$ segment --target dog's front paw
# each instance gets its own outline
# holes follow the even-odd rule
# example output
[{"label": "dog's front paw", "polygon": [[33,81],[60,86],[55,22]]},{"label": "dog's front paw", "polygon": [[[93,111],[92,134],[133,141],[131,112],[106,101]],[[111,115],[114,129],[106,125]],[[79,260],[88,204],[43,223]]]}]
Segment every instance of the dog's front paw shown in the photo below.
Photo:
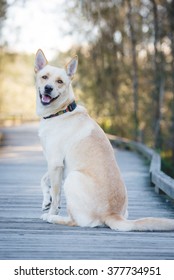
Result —
[{"label": "dog's front paw", "polygon": [[55,215],[51,215],[48,213],[46,213],[42,215],[41,218],[42,220],[47,222],[50,223],[54,223],[54,219]]},{"label": "dog's front paw", "polygon": [[40,219],[45,220],[43,221],[47,221],[49,216],[49,213],[43,213],[45,214],[41,215]]}]

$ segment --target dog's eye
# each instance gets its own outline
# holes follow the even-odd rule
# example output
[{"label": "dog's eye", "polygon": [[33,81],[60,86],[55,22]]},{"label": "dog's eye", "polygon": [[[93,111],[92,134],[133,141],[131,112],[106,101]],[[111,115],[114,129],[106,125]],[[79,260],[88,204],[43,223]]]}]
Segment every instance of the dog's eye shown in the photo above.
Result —
[{"label": "dog's eye", "polygon": [[57,83],[62,84],[63,82],[60,78],[59,80],[58,78]]},{"label": "dog's eye", "polygon": [[46,80],[48,78],[45,74],[44,76],[41,77]]}]

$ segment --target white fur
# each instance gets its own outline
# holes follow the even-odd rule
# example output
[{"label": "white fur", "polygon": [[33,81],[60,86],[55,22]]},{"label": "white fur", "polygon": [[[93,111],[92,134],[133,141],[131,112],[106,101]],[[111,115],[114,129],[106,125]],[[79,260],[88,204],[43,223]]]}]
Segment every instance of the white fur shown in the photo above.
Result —
[{"label": "white fur", "polygon": [[[95,121],[91,119],[83,107],[79,106],[72,112],[67,112],[56,117],[46,119],[42,119],[40,123],[39,134],[48,166],[48,170],[41,180],[41,185],[43,192],[43,200],[42,209],[44,210],[50,207],[49,212],[43,215],[42,219],[52,223],[93,227],[104,224],[115,230],[121,230],[125,231],[136,230],[174,230],[174,221],[167,219],[160,219],[148,218],[139,220],[131,221],[126,220],[128,215],[127,210],[127,192],[121,177],[119,169],[116,162],[113,150],[107,138],[102,130]],[[55,67],[48,65],[43,53],[40,49],[36,56],[35,68],[36,74],[37,104],[37,111],[39,116],[46,117],[66,109],[69,104],[74,100],[74,95],[71,84],[71,80],[75,73],[77,66],[77,57],[74,57],[64,69]],[[68,217],[64,217],[57,215],[60,204],[60,191],[63,186],[67,204]],[[41,102],[40,94],[45,94],[45,86],[48,85],[52,87],[51,95],[52,101],[47,105],[43,105]]]}]

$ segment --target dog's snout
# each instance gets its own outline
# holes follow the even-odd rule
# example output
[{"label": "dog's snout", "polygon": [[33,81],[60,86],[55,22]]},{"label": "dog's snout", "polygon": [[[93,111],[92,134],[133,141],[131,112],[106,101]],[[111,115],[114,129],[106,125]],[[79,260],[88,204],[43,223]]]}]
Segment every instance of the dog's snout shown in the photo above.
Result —
[{"label": "dog's snout", "polygon": [[45,88],[45,93],[51,93],[53,89],[53,87],[49,85],[46,85]]}]

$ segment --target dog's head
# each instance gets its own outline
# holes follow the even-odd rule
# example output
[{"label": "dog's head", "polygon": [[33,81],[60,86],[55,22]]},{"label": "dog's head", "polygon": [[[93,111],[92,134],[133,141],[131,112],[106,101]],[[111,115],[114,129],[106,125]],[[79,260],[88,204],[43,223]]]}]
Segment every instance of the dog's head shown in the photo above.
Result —
[{"label": "dog's head", "polygon": [[35,62],[36,83],[37,95],[37,111],[38,115],[43,117],[57,112],[58,111],[64,109],[68,104],[74,100],[74,96],[71,84],[72,79],[75,73],[77,68],[78,60],[77,56],[73,57],[71,61],[63,68],[59,68],[48,65],[47,60],[42,50],[39,49],[37,52]]}]

